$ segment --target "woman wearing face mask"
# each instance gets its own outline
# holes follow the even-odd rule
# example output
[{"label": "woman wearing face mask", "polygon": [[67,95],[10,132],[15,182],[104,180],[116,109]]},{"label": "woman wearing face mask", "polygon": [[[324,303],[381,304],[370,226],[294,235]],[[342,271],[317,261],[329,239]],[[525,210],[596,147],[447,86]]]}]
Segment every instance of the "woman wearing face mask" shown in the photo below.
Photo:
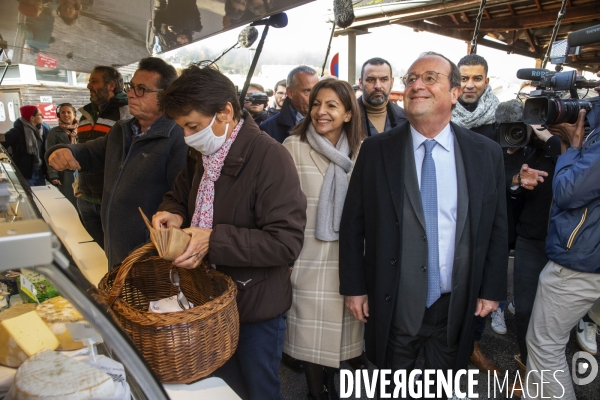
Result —
[{"label": "woman wearing face mask", "polygon": [[244,399],[281,399],[278,371],[285,330],[285,314],[291,304],[290,266],[301,251],[306,214],[306,199],[300,188],[298,177],[289,153],[268,135],[260,130],[247,112],[242,113],[235,86],[230,80],[216,70],[191,66],[168,88],[159,96],[159,107],[183,129],[185,140],[190,147],[186,166],[177,177],[171,192],[167,193],[152,220],[154,228],[181,227],[192,236],[185,252],[173,264],[182,268],[197,268],[204,258],[213,268],[231,277],[238,287],[237,301],[240,318],[240,336],[236,354],[214,374],[222,378]]},{"label": "woman wearing face mask", "polygon": [[[78,122],[76,118],[76,108],[69,103],[65,103],[57,106],[57,112],[59,119],[59,126],[50,130],[47,141],[47,149],[58,144],[77,144],[77,134]],[[76,198],[73,191],[74,173],[76,171],[68,170],[60,172],[48,165],[48,178],[52,184],[57,186],[61,193],[76,207]]]},{"label": "woman wearing face mask", "polygon": [[334,373],[339,367],[341,361],[361,356],[363,348],[363,323],[351,316],[344,306],[344,296],[339,295],[339,226],[351,171],[364,135],[360,112],[351,86],[346,82],[328,78],[317,83],[311,91],[309,99],[310,110],[309,116],[293,129],[283,145],[291,154],[299,174],[301,187],[308,199],[307,224],[303,248],[291,277],[293,292],[292,307],[288,314],[288,328],[283,352],[302,361],[309,390],[308,399],[339,399],[333,381]]}]

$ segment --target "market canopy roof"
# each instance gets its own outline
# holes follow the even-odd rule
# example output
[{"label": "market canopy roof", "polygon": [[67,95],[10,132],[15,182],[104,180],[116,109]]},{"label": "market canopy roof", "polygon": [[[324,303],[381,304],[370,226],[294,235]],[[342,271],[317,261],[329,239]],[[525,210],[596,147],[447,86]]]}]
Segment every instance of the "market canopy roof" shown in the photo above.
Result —
[{"label": "market canopy roof", "polygon": [[[339,35],[351,32],[366,33],[368,29],[395,24],[406,26],[414,30],[438,34],[468,42],[472,41],[481,0],[360,0],[354,3],[355,20],[351,26],[345,29],[338,29],[335,34]],[[477,44],[512,53],[539,59],[543,59],[550,42],[558,13],[562,5],[562,0],[487,0],[480,25]],[[568,0],[565,13],[559,28],[556,40],[566,40],[568,33],[600,24],[600,2],[596,0]],[[580,56],[572,56],[568,65],[574,68],[597,72],[600,68],[600,43],[582,47]],[[398,47],[408,45],[399,41]]]}]

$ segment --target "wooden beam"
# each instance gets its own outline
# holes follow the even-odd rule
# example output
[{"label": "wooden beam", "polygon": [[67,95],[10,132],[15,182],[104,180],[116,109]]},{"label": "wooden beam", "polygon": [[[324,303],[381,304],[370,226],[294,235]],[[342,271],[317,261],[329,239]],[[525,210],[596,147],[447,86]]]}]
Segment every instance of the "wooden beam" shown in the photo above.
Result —
[{"label": "wooden beam", "polygon": [[543,10],[543,9],[539,1],[540,0],[534,0],[537,8],[538,12],[542,12]]},{"label": "wooden beam", "polygon": [[451,14],[449,15],[451,19],[452,19],[455,24],[456,25],[460,25],[460,22],[459,21],[454,14]]},{"label": "wooden beam", "polygon": [[[353,23],[368,22],[381,22],[381,19],[391,20],[395,17],[415,17],[411,20],[418,20],[427,17],[445,15],[452,13],[457,13],[478,10],[481,4],[481,0],[461,0],[457,1],[447,1],[426,6],[420,7],[417,6],[379,14],[361,17],[357,17]],[[487,0],[486,7],[491,7],[501,5],[527,2],[531,0]]]},{"label": "wooden beam", "polygon": [[[553,26],[556,20],[557,10],[552,10],[544,12],[532,14],[524,14],[502,18],[498,18],[488,21],[481,21],[480,29],[484,31],[505,31]],[[591,21],[600,18],[600,8],[597,3],[589,4],[570,8],[563,18],[561,24]],[[471,23],[455,27],[455,29],[468,30],[474,30],[475,23]],[[398,22],[403,23],[406,21],[399,21]]]},{"label": "wooden beam", "polygon": [[512,16],[516,15],[514,10],[512,6],[509,4],[507,4],[507,7],[511,15],[514,15]]},{"label": "wooden beam", "polygon": [[524,30],[524,32],[526,39],[529,43],[532,50],[532,51],[539,52],[539,49],[535,40],[535,38],[534,38],[529,30]]},{"label": "wooden beam", "polygon": [[462,20],[467,23],[470,23],[470,21],[468,17],[465,12],[461,12]]},{"label": "wooden beam", "polygon": [[485,8],[484,8],[483,12],[487,19],[490,20],[492,19],[487,9]]},{"label": "wooden beam", "polygon": [[[478,46],[480,45],[492,48],[509,53],[521,55],[534,58],[543,58],[543,54],[530,51],[528,46],[524,43],[518,42],[511,46],[486,39],[481,36],[485,35],[483,33],[477,40]],[[417,23],[413,22],[401,25],[412,28],[416,31],[423,31],[437,34],[468,42],[470,43],[472,37],[466,32],[455,29],[449,29],[422,22]]]}]

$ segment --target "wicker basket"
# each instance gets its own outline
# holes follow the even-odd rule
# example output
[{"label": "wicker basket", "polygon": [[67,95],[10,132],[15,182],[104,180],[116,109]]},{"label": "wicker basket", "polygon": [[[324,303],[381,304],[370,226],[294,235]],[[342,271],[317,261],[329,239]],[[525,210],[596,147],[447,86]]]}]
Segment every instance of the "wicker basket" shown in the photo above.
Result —
[{"label": "wicker basket", "polygon": [[179,293],[169,280],[169,273],[172,263],[155,256],[143,258],[155,249],[151,242],[130,253],[121,266],[106,274],[97,287],[110,305],[119,322],[162,383],[189,383],[205,377],[224,364],[235,353],[239,335],[239,317],[236,302],[237,287],[229,277],[216,271],[202,268],[190,269],[178,269],[181,287],[187,299],[195,305],[192,309],[173,313],[157,314],[148,311],[149,303]]}]

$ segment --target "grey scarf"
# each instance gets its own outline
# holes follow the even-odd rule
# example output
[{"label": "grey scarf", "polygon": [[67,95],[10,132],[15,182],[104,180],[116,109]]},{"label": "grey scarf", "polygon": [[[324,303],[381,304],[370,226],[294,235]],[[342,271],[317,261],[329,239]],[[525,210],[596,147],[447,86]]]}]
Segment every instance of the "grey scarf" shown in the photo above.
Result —
[{"label": "grey scarf", "polygon": [[31,155],[36,155],[37,159],[40,157],[38,144],[38,140],[41,141],[40,130],[33,125],[32,126],[31,122],[21,117],[22,122],[24,127],[24,132],[27,150],[27,153]]},{"label": "grey scarf", "polygon": [[320,240],[325,241],[335,241],[339,240],[339,229],[343,207],[348,187],[348,178],[347,173],[352,169],[352,160],[349,158],[350,150],[346,134],[343,130],[335,148],[329,140],[315,131],[314,127],[311,122],[307,130],[307,138],[308,142],[313,149],[326,158],[330,160],[329,166],[325,174],[320,194],[317,211],[317,219],[315,237]]},{"label": "grey scarf", "polygon": [[468,129],[484,125],[490,124],[495,122],[495,114],[500,100],[493,94],[493,91],[490,85],[488,85],[478,102],[475,110],[471,112],[458,102],[452,113],[452,122],[453,122],[460,126]]}]

